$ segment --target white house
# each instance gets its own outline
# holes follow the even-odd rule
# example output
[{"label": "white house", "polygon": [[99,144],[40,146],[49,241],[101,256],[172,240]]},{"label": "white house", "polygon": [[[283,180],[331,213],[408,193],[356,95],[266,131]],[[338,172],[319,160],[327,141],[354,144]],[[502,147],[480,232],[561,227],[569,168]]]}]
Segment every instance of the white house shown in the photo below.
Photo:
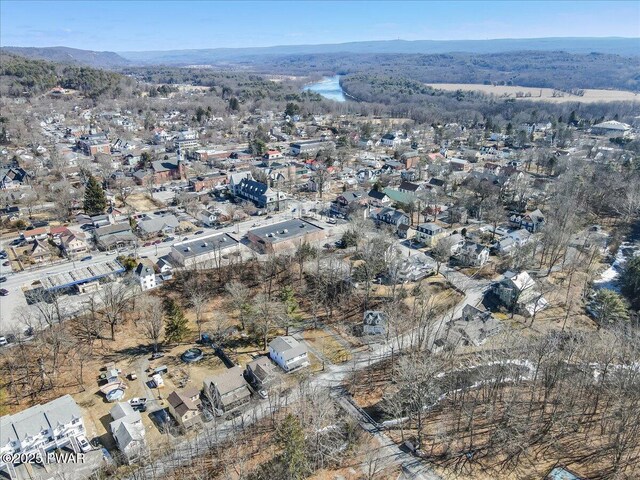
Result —
[{"label": "white house", "polygon": [[380,144],[387,147],[394,148],[400,145],[401,144],[401,140],[400,139],[396,134],[392,133],[388,133],[384,135],[383,135],[380,141]]},{"label": "white house", "polygon": [[141,262],[137,266],[135,270],[135,274],[139,281],[140,286],[143,291],[155,288],[157,286],[156,281],[156,277],[155,272],[153,268]]},{"label": "white house", "polygon": [[369,310],[364,312],[363,325],[363,333],[367,335],[377,335],[386,333],[387,323],[387,315],[381,311],[377,311]]},{"label": "white house", "polygon": [[12,415],[7,415],[0,418],[0,478],[4,472],[8,473],[9,478],[15,478],[15,466],[4,459],[4,454],[34,454],[38,453],[46,457],[44,452],[69,446],[75,453],[81,451],[77,438],[85,434],[85,429],[80,409],[76,403],[70,395],[65,395],[43,405],[37,405]]},{"label": "white house", "polygon": [[110,424],[110,430],[118,448],[122,453],[126,461],[129,463],[145,454],[147,449],[145,437],[145,430],[140,413],[134,410],[130,404],[126,402],[119,402],[112,408],[110,413],[113,420]]},{"label": "white house", "polygon": [[289,372],[298,368],[301,368],[309,365],[306,345],[299,342],[292,336],[279,336],[269,343],[269,357],[285,371]]}]

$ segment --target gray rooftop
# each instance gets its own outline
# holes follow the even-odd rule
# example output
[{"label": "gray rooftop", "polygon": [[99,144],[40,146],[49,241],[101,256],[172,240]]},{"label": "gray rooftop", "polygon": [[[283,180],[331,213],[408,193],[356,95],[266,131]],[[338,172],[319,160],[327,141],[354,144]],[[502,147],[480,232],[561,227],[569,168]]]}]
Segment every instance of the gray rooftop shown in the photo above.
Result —
[{"label": "gray rooftop", "polygon": [[179,220],[172,214],[146,219],[139,221],[138,226],[143,232],[148,233],[154,233],[162,231],[166,228],[170,228],[174,229],[179,226]]},{"label": "gray rooftop", "polygon": [[223,250],[238,245],[237,241],[227,234],[218,234],[193,240],[177,243],[172,246],[173,249],[185,258],[197,257],[198,256]]},{"label": "gray rooftop", "polygon": [[293,219],[250,230],[248,233],[257,237],[269,243],[276,243],[298,237],[309,233],[323,230],[322,228],[300,219]]},{"label": "gray rooftop", "polygon": [[69,424],[75,419],[81,419],[82,417],[79,407],[70,395],[65,395],[43,405],[36,405],[13,415],[8,415],[0,418],[0,445],[5,445],[11,441],[19,441],[31,436],[39,435],[43,430],[56,428],[58,426]]},{"label": "gray rooftop", "polygon": [[292,336],[279,336],[270,342],[269,347],[276,352],[280,354],[285,361],[299,356],[307,352],[307,347],[303,344],[299,342]]},{"label": "gray rooftop", "polygon": [[104,262],[91,265],[60,273],[47,276],[41,279],[41,283],[46,290],[52,290],[83,283],[101,278],[113,274],[121,273],[125,270],[123,266],[115,260]]}]

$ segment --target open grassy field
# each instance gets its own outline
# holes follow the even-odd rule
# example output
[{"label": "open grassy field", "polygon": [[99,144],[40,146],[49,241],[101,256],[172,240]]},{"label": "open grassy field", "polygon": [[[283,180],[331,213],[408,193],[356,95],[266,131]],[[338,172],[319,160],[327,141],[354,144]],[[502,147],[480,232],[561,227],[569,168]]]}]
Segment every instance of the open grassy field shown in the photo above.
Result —
[{"label": "open grassy field", "polygon": [[[640,102],[640,95],[629,91],[615,90],[585,89],[582,96],[574,95],[564,92],[559,92],[550,88],[539,88],[515,86],[496,86],[480,84],[438,84],[432,83],[427,85],[436,89],[451,91],[461,90],[466,91],[478,91],[487,94],[493,95],[499,98],[560,103],[572,102],[589,103],[623,101]],[[520,97],[516,95],[520,93],[524,95]],[[554,92],[558,95],[563,96],[554,96]]]}]

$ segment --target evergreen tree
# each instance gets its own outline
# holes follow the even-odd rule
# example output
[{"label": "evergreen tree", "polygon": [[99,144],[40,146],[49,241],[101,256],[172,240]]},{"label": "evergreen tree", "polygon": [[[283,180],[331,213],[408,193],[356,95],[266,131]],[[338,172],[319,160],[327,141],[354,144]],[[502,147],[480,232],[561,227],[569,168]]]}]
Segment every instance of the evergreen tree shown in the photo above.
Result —
[{"label": "evergreen tree", "polygon": [[308,472],[308,464],[306,456],[306,451],[304,433],[301,425],[299,419],[292,414],[288,414],[280,425],[276,433],[276,440],[282,451],[281,458],[281,464],[284,469],[283,475],[286,480],[296,480],[305,478]]},{"label": "evergreen tree", "polygon": [[91,216],[104,213],[107,206],[106,198],[103,189],[97,180],[90,174],[85,190],[84,203],[84,209],[86,214]]},{"label": "evergreen tree", "polygon": [[167,317],[165,328],[165,338],[169,343],[182,341],[190,332],[188,325],[188,320],[186,319],[182,310],[174,300],[169,298],[165,303],[166,319]]},{"label": "evergreen tree", "polygon": [[287,103],[285,110],[285,115],[292,117],[300,114],[300,107],[297,103],[289,102],[291,103]]},{"label": "evergreen tree", "polygon": [[600,289],[596,294],[593,301],[592,307],[594,314],[597,319],[599,327],[609,325],[621,321],[625,321],[629,319],[628,311],[623,298],[612,290],[604,289]]},{"label": "evergreen tree", "polygon": [[635,257],[627,261],[620,277],[621,293],[627,298],[633,309],[640,311],[640,256],[635,256]]},{"label": "evergreen tree", "polygon": [[236,97],[232,97],[229,101],[229,110],[233,111],[237,111],[240,109],[240,105],[239,101]]}]

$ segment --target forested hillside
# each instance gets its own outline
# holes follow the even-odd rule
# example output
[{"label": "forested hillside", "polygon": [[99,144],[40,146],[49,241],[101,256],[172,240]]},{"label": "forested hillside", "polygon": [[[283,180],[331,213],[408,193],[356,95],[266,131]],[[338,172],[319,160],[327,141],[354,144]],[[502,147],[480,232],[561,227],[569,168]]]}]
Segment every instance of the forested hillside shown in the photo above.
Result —
[{"label": "forested hillside", "polygon": [[535,87],[543,87],[567,90],[578,88],[602,88],[607,89],[640,90],[640,58],[596,53],[583,55],[555,52],[522,51],[480,55],[460,53],[424,55],[420,54],[332,54],[300,55],[271,58],[256,58],[253,62],[261,70],[292,74],[310,74],[315,73],[334,74],[365,73],[381,75],[398,75],[425,83],[491,83]]},{"label": "forested hillside", "polygon": [[27,58],[32,59],[49,61],[59,63],[81,65],[97,68],[113,68],[122,67],[131,63],[129,61],[115,53],[106,51],[101,52],[89,50],[85,50],[66,47],[2,47],[6,52],[18,55]]},{"label": "forested hillside", "polygon": [[581,104],[568,102],[563,104],[537,103],[521,100],[508,100],[500,99],[475,91],[447,91],[434,89],[418,81],[407,78],[400,73],[394,74],[359,73],[347,75],[341,79],[341,85],[345,93],[361,104],[373,106],[377,105],[380,111],[385,111],[394,116],[411,118],[419,122],[428,122],[437,121],[466,123],[489,117],[508,119],[520,118],[522,122],[534,116],[539,120],[557,118],[561,116],[568,117],[572,111],[577,110],[583,119],[593,122],[614,116],[628,120],[637,115],[637,105],[627,102],[620,102]]},{"label": "forested hillside", "polygon": [[88,67],[69,65],[62,65],[44,61],[29,59],[0,50],[0,93],[4,96],[31,96],[41,94],[56,86],[76,90],[91,98],[106,97],[115,97],[121,95],[126,89],[130,89],[134,82],[133,80],[117,73]]}]

